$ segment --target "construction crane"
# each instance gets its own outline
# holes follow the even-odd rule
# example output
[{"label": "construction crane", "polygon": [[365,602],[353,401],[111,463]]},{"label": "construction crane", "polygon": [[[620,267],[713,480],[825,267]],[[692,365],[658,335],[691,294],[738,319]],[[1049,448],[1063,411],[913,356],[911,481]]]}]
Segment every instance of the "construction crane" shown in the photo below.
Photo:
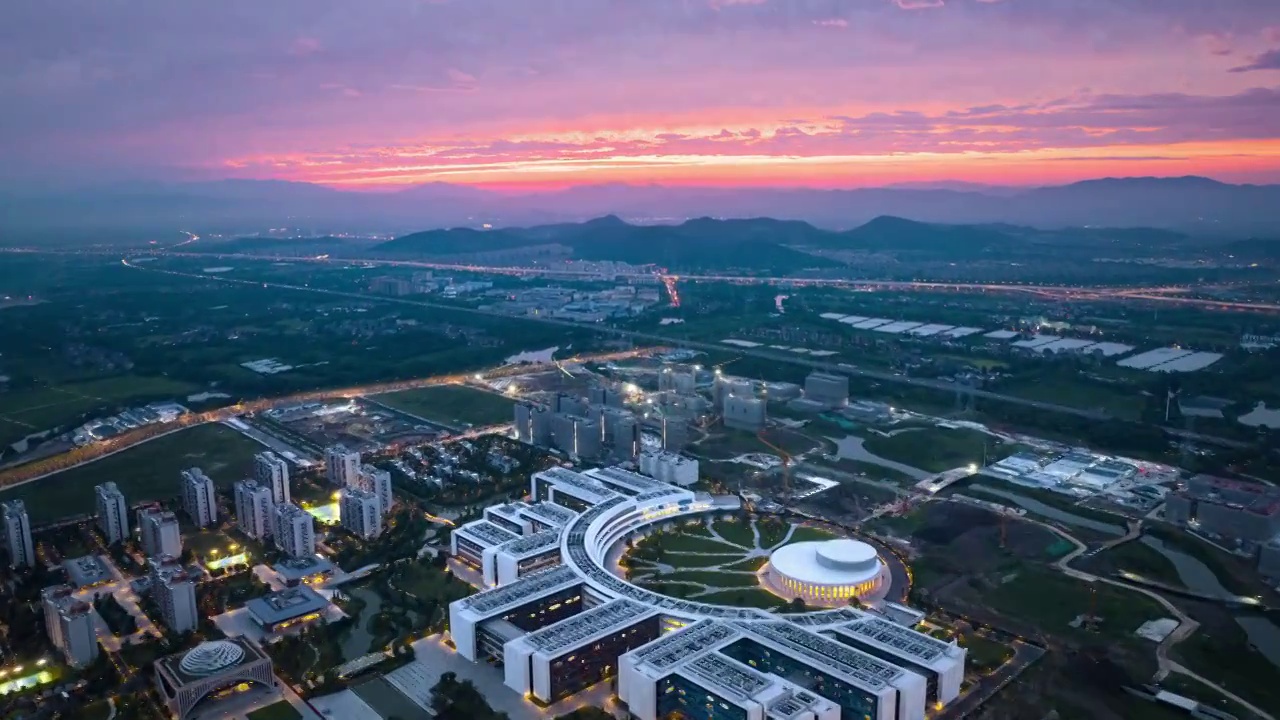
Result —
[{"label": "construction crane", "polygon": [[790,486],[790,474],[791,456],[787,451],[771,442],[766,438],[765,434],[766,430],[762,429],[757,434],[758,440],[774,451],[781,457],[783,471],[782,475],[783,479],[782,496],[789,496]]}]

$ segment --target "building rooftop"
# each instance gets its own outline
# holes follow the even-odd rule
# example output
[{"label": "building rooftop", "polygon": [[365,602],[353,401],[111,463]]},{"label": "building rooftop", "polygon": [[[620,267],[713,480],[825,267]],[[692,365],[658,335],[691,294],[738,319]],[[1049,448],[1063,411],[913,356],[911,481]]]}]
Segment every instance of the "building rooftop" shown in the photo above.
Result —
[{"label": "building rooftop", "polygon": [[818,667],[826,671],[837,671],[868,690],[879,690],[901,677],[907,671],[893,665],[785,621],[755,623],[737,623],[738,628],[763,641],[791,650],[798,657],[807,658]]},{"label": "building rooftop", "polygon": [[559,540],[560,534],[558,530],[546,530],[532,535],[515,539],[500,546],[499,551],[519,559],[538,554],[554,549],[558,551],[560,544]]},{"label": "building rooftop", "polygon": [[112,576],[106,566],[97,556],[90,555],[66,560],[61,564],[72,584],[79,588],[94,585],[112,580]]},{"label": "building rooftop", "polygon": [[572,494],[579,495],[586,493],[591,500],[600,501],[616,494],[598,482],[581,473],[564,468],[554,467],[535,474],[534,478],[544,480],[558,486],[570,488]]},{"label": "building rooftop", "polygon": [[262,624],[267,625],[274,624],[324,610],[328,605],[328,601],[305,584],[249,600],[244,607]]},{"label": "building rooftop", "polygon": [[287,558],[272,566],[273,570],[288,582],[296,581],[319,574],[333,571],[334,565],[328,560],[315,555],[298,558]]},{"label": "building rooftop", "polygon": [[511,583],[473,595],[461,601],[464,608],[481,615],[496,614],[507,609],[518,606],[535,598],[581,583],[582,579],[571,568],[562,565],[528,574]]},{"label": "building rooftop", "polygon": [[685,662],[711,647],[720,645],[740,634],[736,629],[724,623],[713,620],[703,620],[674,633],[665,636],[635,651],[634,654],[640,661],[657,670],[665,670]]},{"label": "building rooftop", "polygon": [[519,536],[487,520],[477,520],[466,524],[454,530],[455,535],[461,533],[476,542],[487,547],[504,544],[518,538]]},{"label": "building rooftop", "polygon": [[712,689],[722,696],[741,701],[746,700],[775,684],[768,676],[745,665],[718,654],[708,653],[700,656],[682,666],[677,672],[689,675],[699,684]]},{"label": "building rooftop", "polygon": [[646,476],[615,467],[604,467],[588,471],[586,475],[599,481],[610,488],[628,495],[640,495],[658,489],[671,487],[670,485]]},{"label": "building rooftop", "polygon": [[939,659],[946,657],[955,649],[953,645],[880,618],[870,616],[836,629],[866,641],[924,665],[928,665]]},{"label": "building rooftop", "polygon": [[578,514],[574,511],[551,502],[540,502],[534,504],[526,505],[522,513],[536,520],[549,524],[557,525],[562,527],[572,521]]}]

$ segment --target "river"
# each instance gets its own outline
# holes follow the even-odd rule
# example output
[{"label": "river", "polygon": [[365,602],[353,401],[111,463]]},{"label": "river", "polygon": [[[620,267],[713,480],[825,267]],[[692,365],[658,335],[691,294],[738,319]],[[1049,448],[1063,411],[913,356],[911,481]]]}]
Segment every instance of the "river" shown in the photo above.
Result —
[{"label": "river", "polygon": [[1126,529],[1118,525],[1113,525],[1089,518],[1069,513],[1031,498],[1020,495],[1014,492],[1007,491],[983,485],[972,485],[967,489],[1006,499],[1031,512],[1065,524],[1081,527],[1105,534],[1120,536],[1125,534]]},{"label": "river", "polygon": [[836,444],[836,453],[837,457],[868,463],[897,471],[917,480],[923,480],[933,476],[933,474],[915,467],[894,461],[877,455],[865,449],[863,438],[855,436],[847,436],[843,438],[827,438]]},{"label": "river", "polygon": [[380,595],[366,587],[350,587],[342,589],[344,592],[365,602],[366,606],[359,616],[355,618],[353,625],[342,640],[342,653],[345,660],[352,660],[368,653],[372,637],[367,629],[368,621],[380,613],[382,605]]}]

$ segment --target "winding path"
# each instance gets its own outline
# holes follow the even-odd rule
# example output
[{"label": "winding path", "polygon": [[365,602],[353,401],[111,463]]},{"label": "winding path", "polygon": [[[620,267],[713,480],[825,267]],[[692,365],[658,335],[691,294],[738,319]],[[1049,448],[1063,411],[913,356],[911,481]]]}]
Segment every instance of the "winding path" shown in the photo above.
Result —
[{"label": "winding path", "polygon": [[1158,670],[1154,678],[1156,682],[1162,681],[1171,673],[1178,673],[1197,681],[1221,695],[1235,702],[1264,720],[1275,720],[1275,717],[1235,694],[1172,659],[1169,655],[1170,650],[1177,644],[1190,637],[1199,627],[1199,623],[1162,596],[1154,592],[1070,567],[1071,562],[1088,551],[1087,545],[1067,532],[1049,523],[1025,516],[1021,519],[1045,528],[1075,545],[1075,549],[1055,562],[1053,566],[1068,576],[1084,581],[1105,583],[1125,590],[1142,594],[1152,599],[1179,620],[1179,626],[1158,645],[1156,652]]}]

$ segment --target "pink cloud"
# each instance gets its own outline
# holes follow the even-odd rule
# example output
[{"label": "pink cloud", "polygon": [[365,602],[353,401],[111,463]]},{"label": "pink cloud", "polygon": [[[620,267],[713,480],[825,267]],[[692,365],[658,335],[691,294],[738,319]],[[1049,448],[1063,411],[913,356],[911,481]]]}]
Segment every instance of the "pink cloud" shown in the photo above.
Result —
[{"label": "pink cloud", "polygon": [[322,44],[317,38],[303,36],[294,39],[289,48],[290,54],[296,56],[306,56],[314,54],[322,50]]}]

